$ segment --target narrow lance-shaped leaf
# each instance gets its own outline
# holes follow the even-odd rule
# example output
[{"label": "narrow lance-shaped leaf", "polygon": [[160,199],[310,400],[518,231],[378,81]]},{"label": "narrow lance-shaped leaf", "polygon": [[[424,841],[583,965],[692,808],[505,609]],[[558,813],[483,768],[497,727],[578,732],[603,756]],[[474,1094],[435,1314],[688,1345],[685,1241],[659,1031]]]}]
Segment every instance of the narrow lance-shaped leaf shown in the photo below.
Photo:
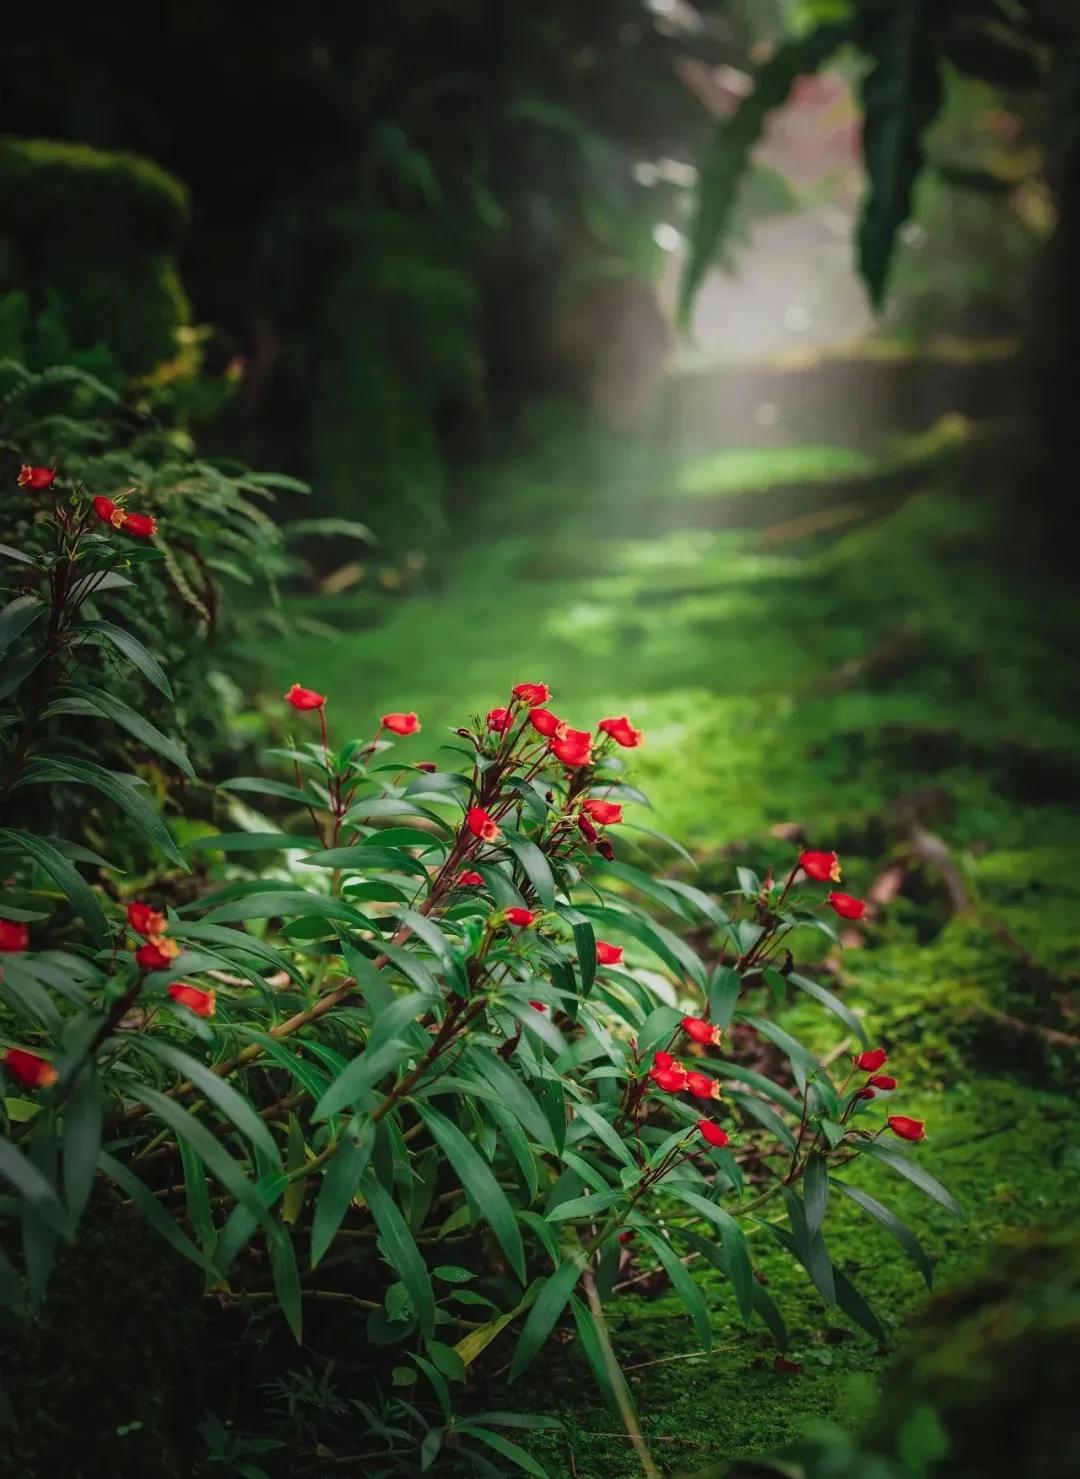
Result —
[{"label": "narrow lance-shaped leaf", "polygon": [[435,1329],[435,1300],[427,1268],[405,1221],[393,1200],[376,1177],[366,1171],[361,1180],[361,1189],[371,1211],[390,1262],[407,1289],[422,1331],[427,1338],[433,1338]]},{"label": "narrow lance-shaped leaf", "polygon": [[525,1260],[520,1231],[512,1208],[489,1166],[453,1122],[428,1104],[418,1104],[418,1111],[431,1133],[453,1167],[467,1193],[491,1228],[519,1280],[525,1283]]}]

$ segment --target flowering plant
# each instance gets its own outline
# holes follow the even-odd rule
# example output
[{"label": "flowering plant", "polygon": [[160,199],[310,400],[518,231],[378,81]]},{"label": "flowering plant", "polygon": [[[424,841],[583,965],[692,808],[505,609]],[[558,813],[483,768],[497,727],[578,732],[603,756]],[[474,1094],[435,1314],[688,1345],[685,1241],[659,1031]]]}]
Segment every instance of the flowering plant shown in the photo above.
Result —
[{"label": "flowering plant", "polygon": [[[627,779],[625,758],[645,737],[624,715],[578,731],[554,713],[546,683],[518,683],[500,707],[449,734],[440,763],[398,757],[395,744],[427,732],[413,711],[384,714],[369,739],[339,742],[325,695],[296,683],[284,698],[294,735],[269,755],[289,777],[241,776],[220,785],[221,800],[261,798],[277,812],[179,847],[137,790],[87,762],[38,749],[38,723],[71,693],[90,706],[96,690],[70,678],[82,651],[83,605],[131,555],[119,520],[79,492],[53,510],[54,551],[39,564],[49,593],[16,594],[0,622],[18,635],[46,623],[45,653],[14,668],[38,674],[14,726],[5,784],[92,784],[138,817],[172,869],[128,900],[105,901],[77,868],[102,865],[83,845],[0,829],[12,879],[0,899],[0,1050],[4,1087],[0,1169],[21,1234],[21,1268],[12,1237],[0,1242],[0,1294],[13,1311],[41,1304],[58,1240],[73,1239],[95,1185],[140,1209],[220,1300],[270,1301],[300,1342],[306,1303],[323,1297],[361,1319],[371,1348],[392,1350],[399,1382],[428,1388],[398,1424],[404,1463],[428,1467],[451,1434],[458,1455],[488,1448],[536,1473],[535,1460],[491,1428],[508,1416],[457,1417],[450,1393],[494,1341],[511,1342],[510,1380],[519,1377],[568,1313],[603,1392],[632,1427],[634,1403],[611,1350],[603,1313],[629,1237],[668,1274],[706,1348],[712,1319],[686,1260],[696,1254],[727,1277],[741,1321],[761,1320],[784,1350],[784,1316],[755,1276],[744,1220],[754,1218],[804,1266],[825,1301],[883,1339],[878,1318],[829,1254],[822,1231],[834,1189],[890,1230],[929,1279],[929,1262],[916,1237],[883,1203],[835,1174],[861,1154],[957,1211],[947,1191],[888,1137],[922,1138],[922,1122],[898,1114],[880,1122],[877,1101],[898,1087],[858,1019],[836,995],[795,969],[784,942],[800,927],[836,934],[822,908],[856,920],[861,901],[820,888],[840,880],[836,854],[803,852],[781,883],[743,870],[724,905],[681,876],[659,877],[640,865],[627,809],[645,800]],[[861,1045],[840,1077],[771,1020],[761,1004],[794,988],[812,997]],[[737,1022],[774,1044],[788,1066],[774,1081],[727,1054],[726,1033]],[[139,642],[98,620],[115,649],[153,682],[160,669]],[[715,944],[708,964],[679,931],[706,926]],[[195,861],[218,876],[196,891],[176,884]],[[44,872],[66,895],[80,933],[39,882]],[[159,751],[172,742],[155,730],[140,737]]]}]

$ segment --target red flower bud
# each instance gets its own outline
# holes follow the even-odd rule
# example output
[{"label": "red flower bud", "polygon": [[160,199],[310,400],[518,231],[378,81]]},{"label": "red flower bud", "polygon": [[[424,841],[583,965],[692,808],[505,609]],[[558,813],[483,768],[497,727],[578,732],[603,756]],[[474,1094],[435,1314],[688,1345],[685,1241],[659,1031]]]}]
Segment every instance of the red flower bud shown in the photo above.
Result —
[{"label": "red flower bud", "polygon": [[509,729],[513,721],[512,712],[507,708],[494,708],[487,714],[487,727],[495,732],[502,733]]},{"label": "red flower bud", "polygon": [[579,814],[576,820],[578,828],[587,841],[593,844],[597,842],[599,835],[592,823],[585,815]]},{"label": "red flower bud", "polygon": [[544,1012],[546,1009],[546,1004],[538,1000],[534,1000],[530,999],[528,1003],[533,1010],[540,1012]]},{"label": "red flower bud", "polygon": [[512,689],[513,697],[532,708],[546,704],[551,695],[549,687],[544,683],[519,683]]},{"label": "red flower bud", "polygon": [[29,929],[25,923],[0,919],[0,953],[19,953],[25,951],[29,944]]},{"label": "red flower bud", "polygon": [[811,850],[800,853],[797,863],[811,879],[821,882],[839,882],[841,878],[841,869],[837,853]]},{"label": "red flower bud", "polygon": [[649,1077],[660,1090],[669,1093],[681,1092],[686,1086],[687,1076],[685,1071],[678,1064],[667,1068],[661,1068],[654,1065],[650,1070]]},{"label": "red flower bud", "polygon": [[214,990],[202,990],[182,982],[171,983],[167,990],[168,996],[178,1004],[187,1008],[196,1015],[205,1018],[213,1017],[216,1010],[216,996]]},{"label": "red flower bud", "polygon": [[667,1069],[677,1065],[674,1057],[669,1053],[665,1051],[657,1051],[654,1053],[653,1064],[653,1068]]},{"label": "red flower bud", "polygon": [[855,1099],[868,1100],[875,1098],[875,1090],[869,1086],[865,1086],[854,1093]]},{"label": "red flower bud", "polygon": [[599,799],[589,799],[582,804],[582,811],[588,814],[597,824],[603,826],[619,824],[623,818],[623,809],[621,804]]},{"label": "red flower bud", "polygon": [[606,839],[602,838],[597,842],[596,847],[597,852],[607,861],[614,861],[615,857],[614,846]]},{"label": "red flower bud", "polygon": [[56,475],[56,469],[39,466],[24,465],[20,469],[17,479],[17,484],[33,491],[45,491],[52,485]]},{"label": "red flower bud", "polygon": [[529,714],[529,721],[536,731],[543,736],[550,739],[566,733],[568,728],[565,722],[559,719],[550,711],[544,708],[533,708]]},{"label": "red flower bud", "polygon": [[163,936],[148,941],[136,950],[135,955],[136,962],[142,967],[149,970],[167,969],[180,952],[180,947],[176,942]]},{"label": "red flower bud", "polygon": [[698,1121],[697,1126],[700,1133],[709,1145],[721,1149],[729,1144],[729,1137],[726,1131],[707,1118]]},{"label": "red flower bud", "polygon": [[898,1081],[895,1077],[885,1074],[878,1074],[869,1079],[869,1086],[882,1091],[891,1091],[896,1089]]},{"label": "red flower bud", "polygon": [[129,926],[136,932],[145,936],[157,936],[164,935],[168,928],[166,916],[143,902],[133,902],[127,906],[127,918]]},{"label": "red flower bud", "polygon": [[854,1060],[855,1068],[869,1072],[877,1072],[888,1060],[888,1055],[882,1047],[861,1052]]},{"label": "red flower bud", "polygon": [[140,513],[125,513],[119,526],[123,531],[135,537],[148,538],[157,533],[157,521],[153,516]]},{"label": "red flower bud", "polygon": [[438,768],[436,764],[432,762],[416,762],[416,769],[429,774],[437,772]]},{"label": "red flower bud", "polygon": [[722,1034],[721,1029],[706,1020],[686,1015],[681,1022],[682,1028],[691,1039],[703,1045],[709,1044],[716,1045],[720,1043]]},{"label": "red flower bud", "polygon": [[721,1089],[719,1083],[708,1075],[698,1071],[687,1072],[686,1086],[690,1093],[697,1097],[716,1099],[721,1098]]},{"label": "red flower bud", "polygon": [[588,732],[569,729],[564,734],[556,736],[550,743],[550,750],[564,765],[575,768],[589,764],[592,760],[592,736]]},{"label": "red flower bud", "polygon": [[404,713],[396,712],[383,715],[381,719],[382,727],[400,736],[407,736],[417,733],[422,728],[416,712]]},{"label": "red flower bud", "polygon": [[513,906],[504,910],[504,916],[508,923],[521,928],[531,927],[537,917],[537,912],[518,906]]},{"label": "red flower bud", "polygon": [[620,947],[601,940],[596,940],[596,955],[597,963],[603,965],[619,965],[623,963],[624,947]]},{"label": "red flower bud", "polygon": [[9,1073],[22,1084],[29,1088],[46,1088],[56,1083],[60,1075],[52,1063],[28,1051],[14,1048],[6,1051],[1,1060]]},{"label": "red flower bud", "polygon": [[644,743],[644,735],[642,731],[633,727],[626,716],[604,718],[598,726],[600,731],[609,735],[621,746],[629,748],[638,747]]},{"label": "red flower bud", "polygon": [[319,709],[323,707],[326,701],[325,696],[313,690],[302,687],[298,684],[294,683],[284,697],[286,701],[299,711],[305,711]]},{"label": "red flower bud", "polygon": [[827,897],[826,901],[840,917],[850,920],[858,920],[864,916],[866,909],[866,902],[847,894],[838,892],[831,892]]},{"label": "red flower bud", "polygon": [[631,1230],[624,1230],[619,1233],[618,1240],[621,1245],[625,1245],[634,1239],[634,1232]]},{"label": "red flower bud", "polygon": [[501,835],[497,823],[483,808],[473,807],[468,811],[467,822],[469,830],[477,837],[487,842],[495,842]]},{"label": "red flower bud", "polygon": [[458,874],[455,883],[456,887],[474,887],[483,886],[484,880],[481,874],[473,870],[464,870]]},{"label": "red flower bud", "polygon": [[920,1141],[926,1138],[925,1122],[905,1116],[890,1116],[887,1121],[888,1127],[899,1137],[909,1141]]},{"label": "red flower bud", "polygon": [[117,528],[121,527],[125,516],[123,511],[112,499],[105,496],[97,496],[91,501],[95,514],[100,521]]}]

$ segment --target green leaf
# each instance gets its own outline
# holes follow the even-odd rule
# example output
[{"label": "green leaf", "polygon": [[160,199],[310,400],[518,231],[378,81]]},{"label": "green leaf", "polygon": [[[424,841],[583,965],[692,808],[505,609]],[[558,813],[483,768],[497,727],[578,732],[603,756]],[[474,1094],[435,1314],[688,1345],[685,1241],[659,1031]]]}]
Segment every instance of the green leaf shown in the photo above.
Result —
[{"label": "green leaf", "polygon": [[720,965],[714,969],[708,988],[709,1020],[723,1028],[729,1027],[735,1011],[742,988],[742,979],[738,972],[728,966]]},{"label": "green leaf", "polygon": [[145,1035],[142,1040],[143,1048],[170,1065],[184,1078],[195,1084],[206,1098],[255,1146],[265,1155],[275,1169],[280,1169],[280,1154],[266,1122],[261,1118],[247,1098],[199,1059],[160,1038]]},{"label": "green leaf", "polygon": [[544,1344],[566,1306],[582,1273],[582,1260],[580,1256],[566,1260],[546,1279],[536,1296],[516,1346],[509,1374],[510,1381],[516,1380],[531,1362]]},{"label": "green leaf", "polygon": [[219,783],[219,789],[234,792],[248,793],[272,796],[306,806],[315,806],[319,804],[315,796],[291,784],[261,777],[237,777]]},{"label": "green leaf", "polygon": [[952,1196],[943,1185],[917,1162],[890,1146],[884,1145],[875,1140],[861,1138],[852,1142],[861,1152],[881,1161],[962,1220],[965,1214]]},{"label": "green leaf", "polygon": [[632,1392],[619,1365],[604,1325],[581,1300],[572,1295],[570,1302],[582,1349],[605,1400],[613,1412],[622,1419],[626,1412],[636,1415],[636,1406]]},{"label": "green leaf", "polygon": [[626,1193],[620,1189],[571,1198],[556,1205],[544,1215],[547,1222],[555,1222],[581,1218],[591,1218],[621,1201],[626,1200]]},{"label": "green leaf", "polygon": [[878,1200],[860,1188],[852,1186],[834,1177],[830,1184],[862,1208],[892,1235],[919,1270],[928,1289],[932,1287],[933,1269],[930,1259],[916,1236],[899,1217]]},{"label": "green leaf", "polygon": [[65,1104],[61,1153],[62,1178],[66,1202],[74,1225],[81,1217],[93,1185],[101,1143],[103,1112],[103,1097],[95,1066],[87,1062],[79,1072]]},{"label": "green leaf", "polygon": [[662,1192],[680,1200],[711,1221],[720,1230],[725,1266],[744,1322],[749,1321],[753,1308],[753,1293],[755,1283],[747,1240],[736,1219],[708,1199],[678,1183],[661,1187]]},{"label": "green leaf", "polygon": [[781,43],[756,74],[753,91],[742,99],[733,114],[718,124],[707,156],[700,167],[695,214],[690,232],[689,247],[679,294],[679,321],[687,326],[696,295],[723,243],[738,196],[738,187],[750,164],[752,153],[760,138],[769,113],[784,104],[797,77],[816,72],[848,38],[848,26],[839,23],[820,26],[808,35]]},{"label": "green leaf", "polygon": [[837,1304],[851,1319],[881,1344],[885,1344],[888,1338],[885,1330],[872,1308],[846,1275],[839,1268],[833,1268]]},{"label": "green leaf", "polygon": [[0,841],[7,840],[28,856],[51,876],[68,898],[74,910],[83,920],[96,946],[104,949],[111,939],[109,925],[101,905],[90,887],[71,863],[53,844],[31,833],[16,829],[0,829]]},{"label": "green leaf", "polygon": [[708,1311],[703,1298],[693,1278],[669,1242],[641,1217],[635,1216],[629,1220],[636,1229],[639,1235],[654,1251],[671,1280],[673,1286],[689,1312],[699,1340],[707,1352],[712,1350],[712,1332]]},{"label": "green leaf", "polygon": [[864,1048],[870,1046],[862,1021],[842,1001],[826,988],[798,973],[793,972],[784,978],[818,1001],[841,1020],[858,1039]]},{"label": "green leaf", "polygon": [[579,911],[601,924],[607,924],[632,936],[658,956],[677,978],[687,974],[703,991],[707,987],[704,965],[694,951],[677,935],[663,926],[627,910],[582,904]]},{"label": "green leaf", "polygon": [[469,1331],[454,1347],[466,1367],[480,1355],[495,1338],[522,1313],[531,1306],[543,1284],[542,1280],[535,1280],[526,1291],[522,1298],[514,1308],[497,1316],[483,1325]]},{"label": "green leaf", "polygon": [[[186,1140],[180,1138],[177,1143],[182,1165],[188,1219],[195,1233],[200,1247],[208,1260],[214,1261],[218,1242],[218,1233],[213,1218],[205,1165],[200,1156]],[[242,1215],[247,1217],[248,1237],[256,1225],[243,1208],[238,1208],[233,1216]]]},{"label": "green leaf", "polygon": [[555,901],[555,882],[547,858],[533,842],[504,825],[502,829],[504,843],[514,855],[532,886],[541,905],[545,908],[553,908]]},{"label": "green leaf", "polygon": [[221,924],[264,918],[304,918],[315,917],[350,924],[357,928],[369,928],[372,922],[362,913],[341,900],[325,894],[310,893],[299,889],[279,889],[250,895],[211,910],[206,916],[207,922]]},{"label": "green leaf", "polygon": [[98,1166],[102,1173],[112,1181],[134,1202],[151,1226],[183,1257],[205,1272],[212,1272],[212,1266],[203,1254],[182,1231],[171,1216],[166,1213],[157,1198],[128,1168],[105,1151],[101,1151],[98,1158]]},{"label": "green leaf", "polygon": [[824,1221],[828,1201],[829,1181],[825,1159],[815,1150],[808,1157],[805,1171],[804,1198],[807,1229],[811,1238],[819,1231]]},{"label": "green leaf", "polygon": [[279,1223],[267,1221],[265,1228],[271,1269],[276,1297],[286,1321],[297,1343],[302,1343],[302,1301],[300,1277],[292,1241],[288,1232]]},{"label": "green leaf", "polygon": [[4,543],[0,543],[0,556],[31,566],[37,566],[37,560],[32,556],[24,552],[14,548]]},{"label": "green leaf", "polygon": [[244,833],[220,834],[190,839],[184,845],[187,851],[218,851],[226,854],[254,851],[310,851],[320,846],[316,839],[304,838],[278,832],[264,833]]},{"label": "green leaf", "polygon": [[857,9],[855,40],[872,65],[862,79],[863,148],[869,185],[858,230],[858,265],[876,307],[882,304],[897,235],[910,213],[913,189],[923,162],[922,133],[938,114],[943,95],[940,66],[941,14],[940,0],[904,0],[904,4],[861,6]]},{"label": "green leaf", "polygon": [[548,1472],[531,1455],[518,1445],[495,1432],[472,1421],[457,1424],[455,1430],[458,1435],[466,1435],[482,1442],[523,1471],[540,1479],[549,1479]]},{"label": "green leaf", "polygon": [[88,632],[112,644],[156,688],[170,701],[173,697],[171,687],[164,671],[142,642],[127,630],[107,621],[92,621],[80,624],[76,630],[80,632]]},{"label": "green leaf", "polygon": [[0,657],[4,656],[11,644],[21,636],[47,610],[46,605],[37,595],[22,595],[17,597],[0,610]]},{"label": "green leaf", "polygon": [[433,1338],[435,1329],[435,1300],[427,1268],[405,1221],[393,1200],[375,1176],[366,1171],[361,1179],[361,1188],[376,1224],[389,1261],[406,1288],[424,1335],[429,1339]]},{"label": "green leaf", "polygon": [[120,808],[140,833],[172,862],[185,872],[189,871],[187,863],[158,814],[141,795],[133,778],[117,772],[113,772],[86,761],[65,760],[49,757],[32,762],[22,773],[17,785],[64,783],[90,786],[104,794]]},{"label": "green leaf", "polygon": [[152,751],[162,756],[176,766],[191,780],[195,780],[195,773],[183,747],[161,731],[130,706],[106,691],[91,685],[67,683],[56,689],[57,696],[48,706],[43,717],[66,713],[82,714],[95,713],[117,724]]},{"label": "green leaf", "polygon": [[421,1103],[417,1105],[418,1112],[453,1168],[466,1192],[488,1224],[506,1255],[512,1269],[524,1285],[526,1279],[524,1251],[520,1231],[512,1208],[489,1166],[452,1121],[429,1105]]},{"label": "green leaf", "polygon": [[375,1085],[379,1080],[394,1072],[407,1053],[407,1045],[398,1038],[392,1038],[373,1049],[367,1049],[348,1063],[346,1067],[319,1099],[312,1112],[314,1122],[321,1122],[339,1110],[355,1103],[360,1096]]},{"label": "green leaf", "polygon": [[69,1221],[53,1187],[43,1174],[15,1145],[4,1139],[0,1139],[0,1177],[9,1182],[49,1228],[70,1240],[72,1235]]}]

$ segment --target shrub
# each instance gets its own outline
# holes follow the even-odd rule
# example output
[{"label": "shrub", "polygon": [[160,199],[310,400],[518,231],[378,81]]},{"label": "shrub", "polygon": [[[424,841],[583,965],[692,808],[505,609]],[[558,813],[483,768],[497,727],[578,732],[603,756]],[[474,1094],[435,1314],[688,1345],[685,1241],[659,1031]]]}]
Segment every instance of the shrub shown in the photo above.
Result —
[{"label": "shrub", "polygon": [[[603,1316],[627,1238],[667,1274],[707,1348],[711,1317],[686,1262],[694,1254],[727,1277],[741,1321],[761,1321],[784,1350],[784,1316],[756,1278],[743,1220],[753,1216],[807,1271],[825,1301],[883,1340],[878,1318],[830,1255],[821,1231],[835,1190],[888,1228],[929,1280],[930,1264],[915,1236],[883,1203],[835,1174],[863,1154],[955,1210],[949,1194],[885,1133],[920,1140],[922,1122],[880,1110],[897,1083],[845,1004],[793,967],[785,942],[801,927],[836,935],[826,910],[855,921],[865,906],[839,890],[836,854],[804,851],[781,882],[742,870],[725,906],[680,877],[659,877],[636,863],[625,807],[643,804],[623,762],[644,738],[625,715],[579,732],[554,715],[545,683],[519,683],[503,705],[453,732],[443,767],[394,754],[423,727],[415,713],[384,714],[371,738],[341,742],[331,733],[325,696],[297,684],[285,695],[294,733],[270,754],[289,778],[237,777],[219,787],[223,798],[264,798],[282,824],[246,809],[244,826],[178,847],[132,778],[106,770],[56,738],[41,746],[36,724],[72,685],[90,590],[107,603],[119,565],[138,571],[145,526],[110,501],[76,492],[41,518],[52,544],[20,559],[39,581],[4,608],[0,625],[19,645],[3,792],[87,786],[124,811],[166,863],[155,884],[103,902],[78,869],[98,861],[78,843],[10,827],[0,832],[10,883],[0,902],[4,1111],[0,1172],[12,1189],[0,1282],[10,1312],[41,1309],[57,1247],[75,1238],[94,1185],[108,1184],[202,1274],[209,1295],[277,1313],[300,1342],[306,1313],[328,1303],[364,1321],[372,1408],[361,1405],[386,1473],[430,1467],[443,1447],[483,1471],[485,1448],[534,1473],[536,1461],[496,1429],[553,1422],[510,1413],[456,1414],[451,1393],[497,1339],[509,1350],[511,1384],[568,1318],[599,1385],[640,1445],[630,1392],[611,1349]],[[769,1003],[793,988],[809,993],[863,1045],[840,1079],[768,1017]],[[736,1022],[773,1044],[788,1066],[774,1079],[725,1055],[725,1030]],[[119,626],[112,646],[149,681],[162,681],[150,651]],[[169,737],[104,710],[177,765]],[[714,937],[712,969],[678,931],[692,926]],[[215,878],[185,876],[201,858],[218,859]],[[379,1395],[386,1371],[409,1398]],[[27,469],[29,484],[49,482],[49,469]]]}]

